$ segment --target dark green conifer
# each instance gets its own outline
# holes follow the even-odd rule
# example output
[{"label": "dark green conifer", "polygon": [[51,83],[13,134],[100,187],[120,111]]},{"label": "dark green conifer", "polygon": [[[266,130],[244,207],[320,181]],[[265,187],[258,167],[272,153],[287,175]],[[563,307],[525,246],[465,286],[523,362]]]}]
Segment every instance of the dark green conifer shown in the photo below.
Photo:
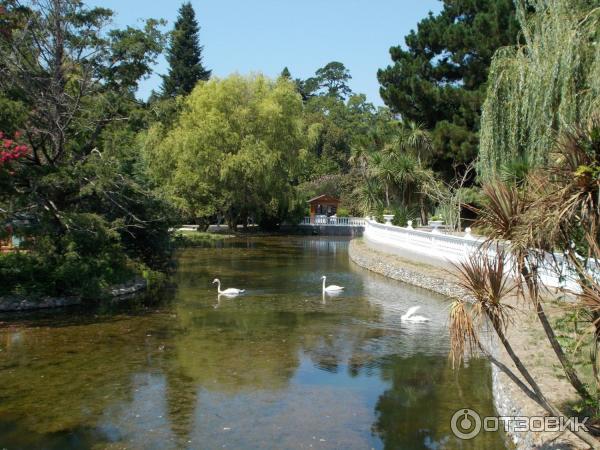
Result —
[{"label": "dark green conifer", "polygon": [[166,58],[170,66],[168,75],[163,76],[163,84],[162,91],[164,96],[170,97],[189,94],[199,80],[206,80],[210,79],[211,71],[204,67],[202,61],[203,46],[199,45],[199,26],[196,20],[194,9],[188,1],[180,6],[178,18],[171,36]]}]

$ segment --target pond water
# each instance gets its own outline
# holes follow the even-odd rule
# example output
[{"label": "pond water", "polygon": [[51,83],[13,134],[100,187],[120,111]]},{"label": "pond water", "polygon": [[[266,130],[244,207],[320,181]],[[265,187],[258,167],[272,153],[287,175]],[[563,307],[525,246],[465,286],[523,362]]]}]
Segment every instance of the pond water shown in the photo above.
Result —
[{"label": "pond water", "polygon": [[[502,435],[487,432],[470,441],[460,441],[451,434],[450,418],[457,409],[467,406],[483,414],[493,414],[490,365],[474,358],[465,369],[454,372],[448,359],[449,339],[447,328],[448,304],[442,297],[370,273],[349,262],[346,239],[265,237],[230,240],[180,252],[173,290],[150,302],[86,311],[76,309],[0,317],[0,448],[15,449],[124,449],[311,449],[504,449]],[[411,305],[422,304],[421,312],[433,320],[425,324],[401,324],[400,315]],[[248,293],[238,298],[218,298],[211,282],[217,276],[223,281],[223,287],[244,287]],[[320,279],[324,273],[332,283],[347,287],[341,295],[322,297]]]}]

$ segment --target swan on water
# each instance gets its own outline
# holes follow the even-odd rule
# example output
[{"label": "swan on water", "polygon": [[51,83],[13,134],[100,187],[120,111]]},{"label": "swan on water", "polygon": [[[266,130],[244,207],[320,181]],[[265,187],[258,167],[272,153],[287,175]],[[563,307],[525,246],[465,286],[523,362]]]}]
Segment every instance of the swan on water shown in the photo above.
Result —
[{"label": "swan on water", "polygon": [[219,295],[228,295],[232,296],[241,294],[245,292],[245,289],[230,288],[223,290],[221,290],[221,283],[219,279],[213,279],[213,284],[217,283],[217,291]]},{"label": "swan on water", "polygon": [[419,306],[412,306],[407,310],[406,314],[402,315],[401,317],[401,321],[416,322],[426,322],[430,320],[430,319],[424,316],[418,315],[414,315],[414,313],[421,307]]},{"label": "swan on water", "polygon": [[326,276],[322,276],[321,278],[322,280],[323,292],[328,292],[330,293],[343,291],[344,287],[336,285],[332,285],[326,286]]}]

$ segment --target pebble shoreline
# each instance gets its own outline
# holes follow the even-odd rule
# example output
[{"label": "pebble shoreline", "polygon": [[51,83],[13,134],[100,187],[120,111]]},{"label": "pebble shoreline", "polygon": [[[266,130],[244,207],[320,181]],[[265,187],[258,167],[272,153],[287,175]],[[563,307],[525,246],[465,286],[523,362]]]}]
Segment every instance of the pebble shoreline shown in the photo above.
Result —
[{"label": "pebble shoreline", "polygon": [[470,296],[466,291],[456,284],[444,279],[438,277],[430,276],[418,271],[399,266],[394,266],[384,263],[377,257],[378,251],[371,249],[357,240],[351,240],[349,247],[349,258],[358,265],[364,268],[390,278],[426,289],[450,298],[464,298],[469,300]]}]

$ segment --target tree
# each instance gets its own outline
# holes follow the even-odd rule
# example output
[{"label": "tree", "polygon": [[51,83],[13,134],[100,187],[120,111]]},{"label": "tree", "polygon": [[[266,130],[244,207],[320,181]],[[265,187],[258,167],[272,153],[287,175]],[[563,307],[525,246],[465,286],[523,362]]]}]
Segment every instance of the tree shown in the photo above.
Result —
[{"label": "tree", "polygon": [[[18,113],[2,117],[13,131],[20,130],[19,145],[27,149],[25,154],[0,167],[0,220],[18,225],[20,235],[32,238],[30,251],[16,267],[20,278],[34,281],[45,294],[77,294],[97,296],[103,287],[128,273],[127,265],[146,254],[148,264],[165,254],[150,245],[167,242],[169,222],[164,207],[135,177],[132,160],[133,142],[141,109],[134,96],[139,79],[149,74],[163,45],[163,36],[157,29],[158,21],[148,20],[143,29],[105,30],[113,12],[103,8],[88,9],[77,0],[33,0],[25,4],[15,1],[4,2],[4,15],[14,19],[10,32],[0,36],[0,102],[13,107]],[[13,284],[2,288],[9,291],[20,283]],[[37,274],[32,280],[26,273]]]},{"label": "tree", "polygon": [[390,49],[393,65],[378,71],[377,76],[381,85],[380,92],[385,104],[405,119],[420,123],[432,132],[433,152],[433,168],[450,179],[453,175],[455,163],[467,165],[477,156],[480,108],[485,96],[488,70],[494,51],[500,47],[516,43],[518,29],[512,0],[463,0],[453,1],[445,0],[442,12],[435,16],[431,14],[420,22],[417,31],[413,31],[405,38],[407,49],[397,46]]},{"label": "tree", "polygon": [[348,70],[343,63],[334,61],[317,70],[314,77],[310,77],[304,80],[299,78],[295,79],[296,86],[298,91],[302,97],[304,102],[308,102],[312,98],[316,96],[327,96],[339,100],[344,101],[352,96],[352,91],[348,85],[348,81],[352,78]]},{"label": "tree", "polygon": [[319,88],[319,83],[317,79],[311,76],[309,79],[303,80],[299,78],[295,78],[295,82],[297,90],[300,94],[304,102],[306,102],[312,98],[317,95],[317,92]]},{"label": "tree", "polygon": [[289,67],[284,67],[284,68],[281,73],[280,76],[288,80],[291,80],[292,78],[291,74],[288,68]]},{"label": "tree", "polygon": [[268,228],[276,227],[285,219],[294,215],[300,203],[296,201],[294,186],[300,163],[299,158],[304,143],[301,101],[292,82],[280,77],[275,82],[261,75],[245,77],[235,75],[222,80],[212,80],[197,87],[185,101],[183,111],[172,128],[166,130],[160,123],[152,127],[145,139],[145,158],[149,174],[160,190],[176,204],[185,216],[205,225],[218,214],[224,216],[232,228],[252,220]]},{"label": "tree", "polygon": [[338,98],[343,99],[351,95],[352,92],[347,83],[352,78],[347,68],[340,62],[333,61],[316,71],[316,78],[318,81],[320,89],[326,89],[326,95]]},{"label": "tree", "polygon": [[[494,247],[497,257],[491,258],[480,250],[456,266],[460,285],[472,298],[473,304],[468,306],[465,298],[455,298],[450,309],[451,354],[454,363],[461,363],[465,355],[483,354],[505,374],[531,399],[553,417],[560,418],[570,417],[567,413],[562,411],[547,398],[527,368],[526,364],[516,353],[507,334],[507,330],[515,310],[513,306],[506,303],[506,299],[518,285],[511,283],[510,276],[511,271],[507,266],[506,260],[507,256],[497,243]],[[491,354],[489,347],[479,336],[484,327],[484,323],[490,325],[512,361],[516,370],[504,364]],[[571,426],[567,428],[594,450],[600,449],[600,443],[589,430],[576,427],[569,421]]]},{"label": "tree", "polygon": [[490,71],[489,86],[482,113],[479,171],[483,179],[493,179],[506,169],[532,168],[544,165],[550,161],[555,136],[576,123],[585,122],[600,106],[600,54],[597,43],[600,26],[600,11],[596,2],[581,0],[557,0],[550,2],[535,0],[527,3],[534,11],[527,10],[525,4],[518,2],[518,16],[524,38],[524,44],[499,50],[494,57]]},{"label": "tree", "polygon": [[[431,134],[419,124],[412,121],[408,121],[403,123],[395,145],[405,155],[404,157],[408,164],[402,164],[403,170],[398,173],[398,177],[401,181],[406,175],[407,169],[410,169],[410,182],[416,184],[415,189],[419,210],[420,218],[423,225],[428,222],[425,193],[425,186],[435,180],[430,170],[425,169],[430,165],[431,161],[432,145]],[[407,203],[411,200],[407,199]]]},{"label": "tree", "polygon": [[[487,355],[504,372],[533,400],[555,417],[566,416],[546,398],[541,388],[530,375],[526,367],[511,348],[506,328],[516,310],[513,306],[504,304],[504,298],[514,288],[519,298],[530,303],[561,366],[565,377],[580,397],[580,403],[574,410],[583,405],[595,415],[599,413],[600,375],[598,364],[600,353],[600,287],[597,268],[600,260],[600,177],[600,118],[594,116],[588,122],[577,126],[559,136],[552,150],[555,157],[549,163],[530,172],[520,184],[511,184],[496,180],[484,184],[482,207],[477,210],[479,223],[489,236],[483,246],[497,252],[497,258],[491,258],[483,253],[474,255],[459,267],[463,280],[463,286],[476,298],[475,307],[464,309],[464,300],[457,300],[452,309],[451,327],[454,353],[460,357],[466,348],[481,348],[478,333],[481,317],[487,317],[515,365],[517,373]],[[542,274],[543,269],[567,276],[578,288],[566,285],[559,288],[562,294],[573,296],[566,309],[574,311],[572,338],[564,339],[565,333],[547,316],[545,292],[550,292]],[[600,442],[588,433],[572,431],[594,449],[600,448]],[[589,354],[587,364],[577,364],[577,354]],[[589,343],[590,352],[581,350]],[[572,339],[576,342],[573,346],[568,346]]]},{"label": "tree", "polygon": [[353,95],[345,102],[336,96],[320,95],[312,98],[305,104],[305,121],[307,125],[308,149],[316,158],[315,165],[312,170],[313,175],[323,175],[327,173],[338,172],[347,173],[350,167],[349,160],[351,156],[353,146],[368,133],[380,117],[379,113],[371,103],[367,102],[365,95]]},{"label": "tree", "polygon": [[170,66],[168,75],[163,76],[163,84],[162,91],[165,96],[187,95],[192,91],[198,81],[210,79],[211,71],[204,67],[202,61],[203,46],[199,45],[199,28],[192,5],[188,2],[180,6],[178,18],[171,36],[166,58]]}]

